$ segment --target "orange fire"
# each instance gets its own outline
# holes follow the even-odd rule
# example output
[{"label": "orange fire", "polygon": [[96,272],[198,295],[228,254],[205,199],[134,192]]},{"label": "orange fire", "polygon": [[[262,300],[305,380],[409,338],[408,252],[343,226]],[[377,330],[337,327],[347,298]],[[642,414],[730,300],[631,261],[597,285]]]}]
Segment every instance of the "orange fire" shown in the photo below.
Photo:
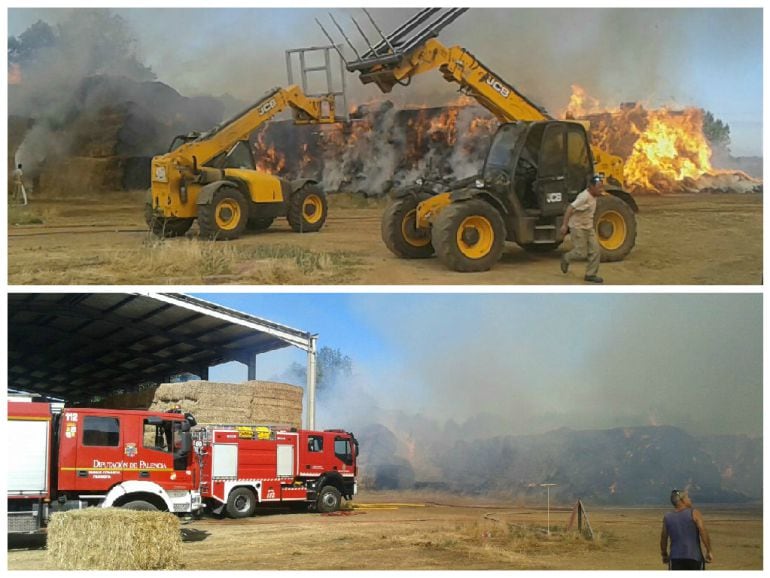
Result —
[{"label": "orange fire", "polygon": [[588,95],[585,89],[578,85],[571,85],[572,92],[568,106],[564,116],[567,118],[577,118],[582,117],[588,114],[594,113],[600,110],[598,100]]},{"label": "orange fire", "polygon": [[573,91],[567,111],[569,117],[589,120],[592,143],[601,149],[623,158],[625,187],[635,192],[670,192],[686,188],[687,184],[707,174],[716,174],[711,164],[711,148],[703,132],[703,112],[695,107],[676,111],[663,108],[650,110],[637,103],[625,104],[612,111],[600,111],[599,101],[587,95],[586,91],[577,85],[573,85]]},{"label": "orange fire", "polygon": [[11,63],[8,68],[8,85],[18,85],[22,84],[22,76],[21,69],[18,63]]},{"label": "orange fire", "polygon": [[644,131],[632,124],[629,128],[639,134],[632,152],[626,160],[624,173],[628,187],[661,192],[671,187],[672,182],[679,183],[687,179],[695,179],[713,172],[711,164],[711,149],[702,131],[702,110],[690,108],[678,114],[664,109],[648,111],[648,125]]},{"label": "orange fire", "polygon": [[265,138],[266,132],[262,130],[258,132],[255,145],[255,155],[256,169],[269,174],[279,174],[285,166],[286,162],[285,156],[281,152],[277,151],[274,145],[267,145]]}]

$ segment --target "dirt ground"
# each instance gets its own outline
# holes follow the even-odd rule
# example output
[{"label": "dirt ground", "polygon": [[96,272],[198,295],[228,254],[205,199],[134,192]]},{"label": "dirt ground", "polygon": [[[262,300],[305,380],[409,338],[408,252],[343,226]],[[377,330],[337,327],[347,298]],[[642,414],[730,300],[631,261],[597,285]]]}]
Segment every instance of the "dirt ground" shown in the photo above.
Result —
[{"label": "dirt ground", "polygon": [[[563,570],[665,570],[658,556],[661,520],[665,509],[586,507],[595,538],[588,540],[564,531],[570,516],[570,508],[551,507],[551,536],[545,534],[546,508],[520,508],[491,500],[399,493],[363,493],[354,502],[358,507],[335,516],[276,510],[243,520],[206,518],[182,523],[184,569],[193,570],[319,570],[540,569]],[[762,507],[730,508],[699,505],[712,539],[714,562],[707,568],[715,570],[762,569]],[[8,570],[56,570],[48,565],[43,540],[28,539],[9,542]]]},{"label": "dirt ground", "polygon": [[[347,197],[331,198],[328,224],[318,233],[301,235],[292,232],[283,218],[267,231],[247,235],[233,242],[198,241],[196,225],[187,238],[160,240],[147,234],[142,215],[143,194],[105,196],[97,200],[33,201],[29,208],[9,207],[8,270],[10,285],[39,284],[365,284],[379,285],[402,284],[582,284],[583,266],[577,262],[566,276],[559,271],[558,260],[563,248],[549,255],[532,255],[509,243],[500,262],[489,272],[466,274],[449,271],[435,258],[415,261],[395,258],[379,238],[382,203]],[[760,284],[762,280],[762,195],[705,195],[639,196],[637,246],[623,262],[602,264],[600,273],[608,284],[638,285],[661,284]]]}]

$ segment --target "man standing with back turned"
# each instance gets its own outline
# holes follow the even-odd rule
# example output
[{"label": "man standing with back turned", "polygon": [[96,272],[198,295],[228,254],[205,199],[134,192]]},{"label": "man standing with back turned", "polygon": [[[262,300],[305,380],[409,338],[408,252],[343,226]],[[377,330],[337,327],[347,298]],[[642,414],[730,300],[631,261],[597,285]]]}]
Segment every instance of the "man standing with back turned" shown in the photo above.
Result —
[{"label": "man standing with back turned", "polygon": [[561,271],[566,274],[571,261],[584,259],[588,260],[584,281],[592,283],[603,283],[603,279],[597,275],[600,261],[600,251],[594,227],[594,216],[597,202],[596,198],[602,194],[603,188],[603,177],[595,174],[590,180],[588,188],[582,191],[568,207],[564,217],[561,229],[562,236],[570,232],[573,248],[561,258]]},{"label": "man standing with back turned", "polygon": [[[686,491],[675,490],[671,492],[670,500],[675,510],[664,515],[660,543],[662,562],[669,565],[669,570],[704,570],[706,562],[712,562],[713,558],[710,541],[700,512],[692,507],[692,503]],[[701,542],[705,549],[705,558],[702,553]]]}]

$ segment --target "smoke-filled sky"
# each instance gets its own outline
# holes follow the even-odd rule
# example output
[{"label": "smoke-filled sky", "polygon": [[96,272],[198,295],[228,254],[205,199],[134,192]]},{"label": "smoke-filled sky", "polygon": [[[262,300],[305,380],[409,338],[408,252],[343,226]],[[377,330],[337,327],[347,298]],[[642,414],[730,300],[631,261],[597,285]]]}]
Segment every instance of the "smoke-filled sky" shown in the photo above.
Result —
[{"label": "smoke-filled sky", "polygon": [[[362,412],[374,423],[378,409],[460,422],[482,415],[506,424],[512,434],[545,432],[561,427],[584,429],[649,425],[674,425],[694,434],[762,434],[762,296],[731,294],[321,294],[205,294],[201,298],[320,335],[319,345],[338,349],[354,360],[354,383],[341,384],[319,422],[321,427],[344,427],[351,421],[360,422]],[[291,349],[257,358],[257,378],[274,379],[293,361],[305,364],[305,354]],[[237,363],[213,369],[209,378],[237,381],[245,380],[245,367]]]},{"label": "smoke-filled sky", "polygon": [[[696,106],[709,110],[731,126],[733,155],[758,155],[762,153],[762,9],[590,9],[586,8],[558,9],[489,8],[471,10],[442,32],[439,38],[447,44],[462,44],[499,75],[555,114],[562,113],[568,102],[572,84],[579,84],[608,108],[629,101],[642,101],[649,105]],[[250,102],[270,88],[286,83],[284,50],[328,43],[313,20],[317,17],[330,24],[325,9],[221,9],[112,9],[127,21],[136,38],[140,61],[152,68],[159,78],[187,96],[228,93]],[[416,80],[409,89],[398,87],[389,97],[398,104],[442,104],[456,98],[456,87],[445,83],[436,71]],[[35,9],[9,9],[8,34],[15,37],[39,19],[56,25],[73,9]],[[410,9],[376,9],[371,12],[384,30],[389,32],[415,11]],[[349,94],[356,103],[380,96],[376,88],[361,86],[353,75],[348,75]],[[354,13],[363,24],[365,17],[357,10],[333,9],[359,47],[361,42],[348,17]]]}]

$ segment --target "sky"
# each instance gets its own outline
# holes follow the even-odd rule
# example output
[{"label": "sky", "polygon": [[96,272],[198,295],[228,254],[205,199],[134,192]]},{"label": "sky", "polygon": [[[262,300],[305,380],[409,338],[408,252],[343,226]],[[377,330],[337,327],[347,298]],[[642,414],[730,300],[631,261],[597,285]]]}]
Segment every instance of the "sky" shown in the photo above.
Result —
[{"label": "sky", "polygon": [[[195,296],[289,326],[319,334],[319,347],[332,347],[351,357],[355,366],[351,383],[341,384],[322,413],[327,421],[352,419],[348,412],[394,411],[459,422],[488,414],[508,421],[511,434],[540,433],[563,427],[582,429],[672,424],[694,434],[762,434],[762,296],[746,294],[321,294],[196,294]],[[288,349],[258,357],[257,379],[276,379],[292,361],[305,365],[306,355],[298,350]],[[238,363],[212,369],[210,380],[245,381],[246,368]],[[329,422],[320,427],[345,426]]]},{"label": "sky", "polygon": [[[562,113],[568,104],[572,84],[579,84],[608,108],[631,100],[652,106],[703,107],[731,126],[733,155],[760,155],[762,151],[762,9],[679,8],[675,9],[607,8],[536,9],[532,8],[489,8],[470,10],[442,32],[439,39],[447,45],[462,44],[508,82],[556,115]],[[313,19],[318,18],[332,27],[325,8],[280,9],[116,8],[135,34],[140,60],[153,68],[159,79],[187,95],[228,93],[250,102],[272,87],[286,84],[284,50],[328,43]],[[399,104],[444,104],[456,98],[456,86],[445,83],[437,72],[415,80],[409,89],[398,87],[387,97]],[[39,18],[53,24],[62,19],[68,9],[9,9],[8,35],[18,35]],[[372,9],[375,19],[386,32],[414,13],[413,9]],[[353,75],[346,76],[351,101],[360,103],[381,96],[375,87],[360,85]],[[349,19],[352,14],[363,24],[366,17],[358,10],[332,9],[358,47],[363,46]]]}]

